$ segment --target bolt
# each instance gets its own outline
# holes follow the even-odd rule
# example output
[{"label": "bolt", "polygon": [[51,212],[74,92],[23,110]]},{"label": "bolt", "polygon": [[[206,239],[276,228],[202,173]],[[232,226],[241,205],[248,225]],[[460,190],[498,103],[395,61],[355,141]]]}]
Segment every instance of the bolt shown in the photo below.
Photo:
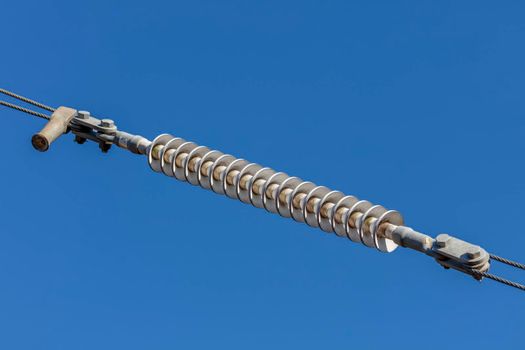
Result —
[{"label": "bolt", "polygon": [[450,238],[451,237],[447,234],[441,234],[436,237],[436,244],[439,248],[443,248],[447,246],[447,243]]},{"label": "bolt", "polygon": [[103,153],[108,153],[109,149],[111,148],[111,144],[103,143],[99,143],[99,147]]},{"label": "bolt", "polygon": [[114,127],[114,121],[110,119],[102,119],[100,123],[100,126],[108,128]]},{"label": "bolt", "polygon": [[90,112],[88,111],[78,111],[77,114],[77,118],[80,119],[88,119],[90,116]]},{"label": "bolt", "polygon": [[466,252],[466,256],[470,259],[474,259],[479,257],[481,256],[481,252],[479,248],[480,247],[469,247]]},{"label": "bolt", "polygon": [[86,142],[86,139],[77,135],[76,134],[74,141],[78,144],[82,144]]}]

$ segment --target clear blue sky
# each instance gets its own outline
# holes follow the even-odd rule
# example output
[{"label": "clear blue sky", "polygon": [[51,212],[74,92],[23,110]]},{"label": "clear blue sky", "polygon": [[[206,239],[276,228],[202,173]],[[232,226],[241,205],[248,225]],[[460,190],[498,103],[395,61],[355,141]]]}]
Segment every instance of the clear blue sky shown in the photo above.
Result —
[{"label": "clear blue sky", "polygon": [[[164,131],[402,211],[408,225],[432,235],[449,232],[505,256],[525,260],[524,200],[525,102],[525,6],[523,2],[463,1],[93,1],[34,1],[5,1],[0,8],[1,45],[0,86],[52,104],[90,110],[96,116],[114,118],[122,129],[152,138]],[[403,248],[387,255],[152,172],[144,158],[116,149],[104,156],[94,144],[74,145],[71,134],[61,139],[45,155],[33,151],[29,137],[44,125],[40,120],[2,109],[2,157],[0,179],[0,349],[374,349],[441,348],[521,349],[525,327],[525,294],[487,280],[480,284],[467,276],[440,268],[429,258]],[[493,271],[524,281],[524,274],[501,268]]]}]

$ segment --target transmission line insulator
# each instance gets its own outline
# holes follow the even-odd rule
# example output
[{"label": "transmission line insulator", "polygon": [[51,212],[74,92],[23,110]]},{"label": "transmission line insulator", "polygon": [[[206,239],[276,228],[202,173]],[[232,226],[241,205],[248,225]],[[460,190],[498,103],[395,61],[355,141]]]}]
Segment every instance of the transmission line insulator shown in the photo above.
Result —
[{"label": "transmission line insulator", "polygon": [[319,228],[326,232],[335,232],[338,236],[347,238],[357,243],[386,252],[393,252],[399,245],[385,236],[386,224],[401,226],[404,222],[400,213],[342,193],[274,170],[255,163],[249,162],[168,134],[163,134],[156,138],[149,147],[148,162],[154,171],[201,187],[285,217],[289,217],[299,222],[303,222],[312,227]]},{"label": "transmission line insulator", "polygon": [[443,267],[458,270],[477,279],[488,278],[524,290],[525,286],[488,273],[491,259],[524,270],[525,265],[490,254],[481,247],[445,234],[438,235],[435,239],[406,226],[400,213],[342,193],[271,169],[168,134],[163,134],[151,141],[143,137],[119,130],[112,120],[95,118],[85,111],[79,111],[66,107],[55,109],[0,88],[0,92],[25,102],[53,112],[52,117],[0,100],[1,105],[49,120],[44,129],[33,137],[33,144],[39,151],[46,151],[55,139],[70,130],[75,136],[76,143],[81,144],[88,140],[98,143],[101,150],[106,153],[113,144],[136,154],[146,155],[151,168],[155,171],[252,205],[322,230],[384,252],[392,252],[399,246],[421,252],[433,258]]},{"label": "transmission line insulator", "polygon": [[185,140],[168,134],[161,134],[148,145],[146,152],[149,164],[152,170],[252,205],[322,230],[378,250],[389,253],[401,246],[421,252],[432,257],[445,268],[452,268],[480,279],[490,266],[489,255],[483,248],[447,235],[439,235],[436,239],[405,226],[400,213],[342,193],[274,170]]}]

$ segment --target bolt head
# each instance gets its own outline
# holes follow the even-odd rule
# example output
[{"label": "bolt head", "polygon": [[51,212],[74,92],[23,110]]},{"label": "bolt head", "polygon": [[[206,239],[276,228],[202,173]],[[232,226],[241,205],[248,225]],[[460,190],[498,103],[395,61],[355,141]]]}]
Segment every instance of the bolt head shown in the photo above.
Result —
[{"label": "bolt head", "polygon": [[81,137],[77,135],[76,134],[74,141],[79,144],[84,144],[86,141],[86,139]]},{"label": "bolt head", "polygon": [[436,237],[436,245],[441,248],[443,248],[447,246],[447,243],[450,238],[451,237],[447,234],[441,234]]},{"label": "bolt head", "polygon": [[77,114],[77,118],[82,119],[88,119],[90,116],[90,112],[86,111],[78,111]]},{"label": "bolt head", "polygon": [[100,125],[100,126],[105,127],[114,127],[114,125],[115,125],[113,120],[109,119],[102,119]]},{"label": "bolt head", "polygon": [[112,144],[101,143],[99,145],[100,150],[104,153],[108,153],[109,149],[110,151],[111,145]]},{"label": "bolt head", "polygon": [[473,259],[477,258],[481,256],[481,249],[480,251],[479,247],[472,247],[467,250],[466,255],[469,259]]}]

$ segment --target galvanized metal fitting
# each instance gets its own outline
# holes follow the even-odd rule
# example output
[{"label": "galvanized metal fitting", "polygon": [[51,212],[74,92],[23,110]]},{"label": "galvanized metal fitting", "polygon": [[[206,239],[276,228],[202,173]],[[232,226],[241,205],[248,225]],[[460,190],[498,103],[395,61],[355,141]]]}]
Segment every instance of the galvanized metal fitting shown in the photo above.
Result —
[{"label": "galvanized metal fitting", "polygon": [[482,279],[478,272],[486,272],[490,267],[490,254],[481,247],[445,234],[441,234],[437,236],[432,248],[431,253],[439,264],[446,268],[450,268],[469,274],[477,279]]},{"label": "galvanized metal fitting", "polygon": [[73,118],[70,124],[70,128],[75,135],[75,141],[80,144],[88,140],[98,143],[102,152],[107,153],[113,144],[137,154],[147,154],[147,149],[151,142],[142,136],[130,134],[119,130],[112,119],[98,119],[94,117],[87,111],[80,111],[75,118]]},{"label": "galvanized metal fitting", "polygon": [[50,119],[43,129],[32,137],[32,144],[35,149],[41,152],[44,152],[48,150],[52,142],[62,135],[68,132],[68,128],[71,121],[76,115],[77,111],[68,107],[61,106],[54,111]]}]

